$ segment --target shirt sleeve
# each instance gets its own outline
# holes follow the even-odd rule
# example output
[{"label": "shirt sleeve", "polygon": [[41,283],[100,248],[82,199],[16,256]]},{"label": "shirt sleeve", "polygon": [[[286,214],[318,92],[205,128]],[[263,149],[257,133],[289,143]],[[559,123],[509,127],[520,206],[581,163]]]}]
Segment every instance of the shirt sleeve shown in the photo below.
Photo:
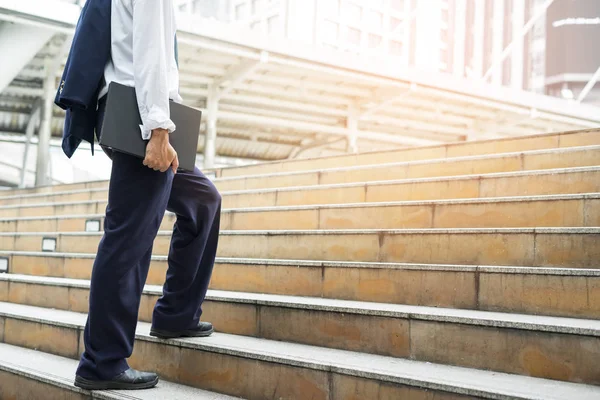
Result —
[{"label": "shirt sleeve", "polygon": [[163,6],[163,0],[133,0],[133,52],[134,80],[138,105],[142,122],[141,128],[143,140],[150,139],[152,130],[161,128],[172,132],[177,128],[170,118],[169,93],[168,81],[169,67],[165,44],[165,14]]}]

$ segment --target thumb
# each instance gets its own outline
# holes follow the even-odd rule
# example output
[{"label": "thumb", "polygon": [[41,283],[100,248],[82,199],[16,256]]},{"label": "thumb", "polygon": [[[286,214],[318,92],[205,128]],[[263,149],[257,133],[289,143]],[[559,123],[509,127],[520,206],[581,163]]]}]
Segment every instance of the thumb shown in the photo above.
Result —
[{"label": "thumb", "polygon": [[176,174],[179,166],[179,162],[177,154],[176,154],[174,159],[172,163],[172,169],[174,174]]}]

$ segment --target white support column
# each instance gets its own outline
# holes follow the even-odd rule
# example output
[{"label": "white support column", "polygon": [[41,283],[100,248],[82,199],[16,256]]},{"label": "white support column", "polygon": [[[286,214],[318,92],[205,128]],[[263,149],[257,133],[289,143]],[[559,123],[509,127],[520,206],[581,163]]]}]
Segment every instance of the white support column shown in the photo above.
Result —
[{"label": "white support column", "polygon": [[[492,58],[492,63],[501,57],[503,46],[504,34],[505,4],[505,0],[494,0],[493,19],[493,28],[492,47],[493,51]],[[499,67],[495,69],[492,75],[492,84],[502,86],[502,66]]]},{"label": "white support column", "polygon": [[40,122],[40,117],[42,105],[38,104],[33,107],[32,112],[30,119],[26,128],[26,137],[24,153],[19,185],[20,189],[25,187],[25,183],[27,167],[28,156],[31,145],[31,140],[33,136],[35,130],[38,126]]},{"label": "white support column", "polygon": [[466,31],[466,16],[467,0],[455,0],[455,25],[453,43],[454,48],[453,51],[453,64],[452,68],[453,74],[462,77],[464,76],[465,66],[465,53]]},{"label": "white support column", "polygon": [[524,58],[524,35],[520,33],[525,23],[525,1],[513,1],[512,29],[514,46],[511,57],[511,87],[515,89],[523,89]]},{"label": "white support column", "polygon": [[348,153],[357,153],[358,151],[357,139],[358,133],[358,119],[359,109],[356,104],[350,104],[348,107],[348,116],[346,122],[346,126],[350,132],[347,138],[347,147],[346,149]]},{"label": "white support column", "polygon": [[485,4],[487,3],[484,1],[474,1],[475,10],[474,21],[474,35],[473,58],[473,71],[476,78],[480,78],[483,74],[483,64],[484,42]]},{"label": "white support column", "polygon": [[207,100],[207,109],[206,130],[204,156],[204,169],[213,169],[216,155],[217,120],[218,118],[218,92],[217,87],[213,85],[209,89]]},{"label": "white support column", "polygon": [[2,65],[0,69],[0,92],[2,92],[43,47],[46,43],[54,34],[52,30],[34,26],[29,26],[4,22],[0,22],[0,54],[2,54]]},{"label": "white support column", "polygon": [[53,61],[47,58],[45,68],[46,76],[44,84],[44,100],[42,120],[38,136],[39,138],[37,150],[37,162],[35,186],[49,185],[51,181],[48,176],[48,165],[50,161],[50,138],[51,134],[52,110],[54,103],[56,79],[56,71],[53,67]]}]

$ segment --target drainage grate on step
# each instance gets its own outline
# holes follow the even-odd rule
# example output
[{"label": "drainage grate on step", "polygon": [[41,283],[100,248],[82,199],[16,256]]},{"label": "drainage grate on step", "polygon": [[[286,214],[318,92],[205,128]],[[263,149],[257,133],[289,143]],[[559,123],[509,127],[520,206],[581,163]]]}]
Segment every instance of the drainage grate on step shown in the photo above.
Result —
[{"label": "drainage grate on step", "polygon": [[91,220],[86,220],[85,225],[85,231],[88,232],[99,232],[101,228],[101,221],[98,219],[93,219]]},{"label": "drainage grate on step", "polygon": [[42,251],[45,252],[55,252],[56,250],[56,238],[43,238],[42,241]]},{"label": "drainage grate on step", "polygon": [[0,257],[0,274],[7,274],[9,271],[9,261],[8,257]]}]

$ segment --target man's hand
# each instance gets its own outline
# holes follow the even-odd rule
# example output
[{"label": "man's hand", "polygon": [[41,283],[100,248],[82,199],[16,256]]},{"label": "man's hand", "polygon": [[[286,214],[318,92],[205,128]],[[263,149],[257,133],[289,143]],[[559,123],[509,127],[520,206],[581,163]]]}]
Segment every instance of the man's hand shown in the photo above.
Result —
[{"label": "man's hand", "polygon": [[143,162],[144,165],[156,171],[166,172],[171,167],[175,174],[179,165],[178,157],[176,152],[169,142],[169,134],[167,130],[163,129],[154,129],[151,138],[146,148],[146,156]]}]

